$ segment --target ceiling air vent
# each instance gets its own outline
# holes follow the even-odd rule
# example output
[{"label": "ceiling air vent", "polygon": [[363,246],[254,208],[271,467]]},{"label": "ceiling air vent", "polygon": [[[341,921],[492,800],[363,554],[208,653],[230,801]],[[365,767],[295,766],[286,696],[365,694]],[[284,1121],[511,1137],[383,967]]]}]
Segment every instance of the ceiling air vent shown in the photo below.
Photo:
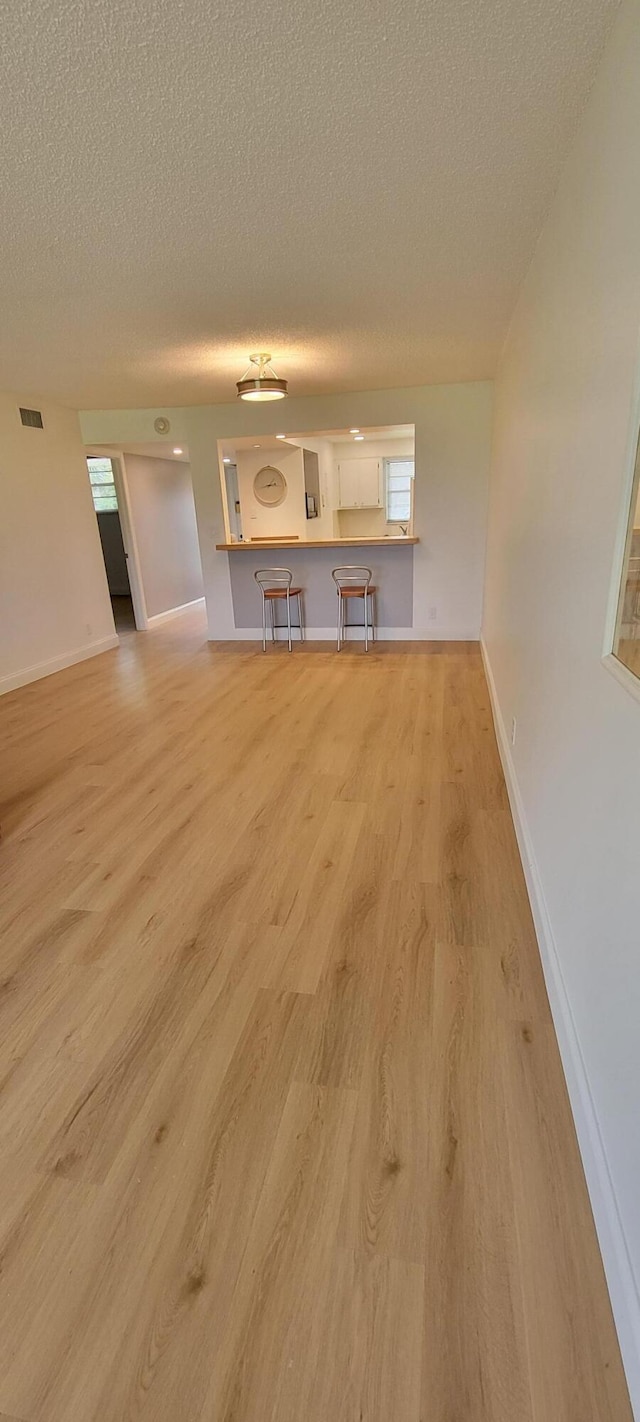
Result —
[{"label": "ceiling air vent", "polygon": [[19,411],[22,425],[34,428],[43,429],[43,421],[41,411],[19,407]]}]

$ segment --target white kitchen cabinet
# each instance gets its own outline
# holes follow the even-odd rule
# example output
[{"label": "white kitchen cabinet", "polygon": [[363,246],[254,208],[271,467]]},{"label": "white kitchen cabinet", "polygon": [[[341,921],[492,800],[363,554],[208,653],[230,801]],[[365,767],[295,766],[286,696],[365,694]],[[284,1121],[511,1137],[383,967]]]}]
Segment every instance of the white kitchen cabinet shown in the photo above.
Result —
[{"label": "white kitchen cabinet", "polygon": [[378,508],[383,506],[383,481],[382,460],[374,457],[362,457],[338,461],[339,508],[344,509],[367,508]]}]

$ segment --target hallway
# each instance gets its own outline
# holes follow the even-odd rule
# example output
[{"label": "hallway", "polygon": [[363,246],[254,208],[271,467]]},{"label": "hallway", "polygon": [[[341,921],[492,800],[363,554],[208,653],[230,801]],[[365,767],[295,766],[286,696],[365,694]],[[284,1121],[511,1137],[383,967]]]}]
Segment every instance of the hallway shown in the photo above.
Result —
[{"label": "hallway", "polygon": [[200,611],[123,640],[118,649],[13,692],[0,701],[2,740],[0,1038],[0,1416],[27,1422],[467,1422],[627,1422],[631,1415],[496,746],[479,648],[471,643],[379,644],[365,657],[359,645],[338,656],[323,643],[261,653],[248,644],[208,645]]},{"label": "hallway", "polygon": [[120,636],[124,633],[136,631],[135,617],[131,595],[111,595],[111,602],[114,618],[115,628]]}]

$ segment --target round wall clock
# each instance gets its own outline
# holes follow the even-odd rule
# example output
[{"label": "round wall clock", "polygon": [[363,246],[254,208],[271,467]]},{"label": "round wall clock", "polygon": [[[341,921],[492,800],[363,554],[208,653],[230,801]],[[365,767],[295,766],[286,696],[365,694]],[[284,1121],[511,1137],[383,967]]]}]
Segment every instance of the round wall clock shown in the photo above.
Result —
[{"label": "round wall clock", "polygon": [[258,502],[265,507],[274,507],[282,503],[287,493],[287,484],[283,472],[270,464],[262,467],[255,475],[253,483],[254,494]]}]

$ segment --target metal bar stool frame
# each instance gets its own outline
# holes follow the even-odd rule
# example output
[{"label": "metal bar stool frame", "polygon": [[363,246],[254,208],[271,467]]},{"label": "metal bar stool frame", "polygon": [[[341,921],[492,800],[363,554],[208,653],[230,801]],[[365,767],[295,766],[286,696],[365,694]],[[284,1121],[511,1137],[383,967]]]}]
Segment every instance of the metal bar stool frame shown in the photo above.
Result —
[{"label": "metal bar stool frame", "polygon": [[[301,643],[304,639],[304,630],[302,604],[302,588],[292,588],[293,574],[291,570],[284,568],[268,568],[255,571],[254,578],[260,588],[262,603],[262,640],[263,652],[266,652],[267,623],[267,604],[269,611],[272,643],[275,643],[277,626],[275,619],[275,602],[281,600],[286,601],[286,622],[288,650],[292,652],[292,630],[299,630]],[[294,596],[297,600],[298,624],[291,624],[291,600]]]},{"label": "metal bar stool frame", "polygon": [[346,622],[346,604],[352,598],[362,598],[364,610],[364,650],[368,653],[369,645],[369,628],[371,632],[371,640],[375,643],[375,587],[371,587],[372,569],[363,566],[353,565],[342,565],[332,570],[332,577],[336,586],[338,601],[337,632],[337,651],[341,651],[342,641],[346,640],[345,631],[350,624]]}]

